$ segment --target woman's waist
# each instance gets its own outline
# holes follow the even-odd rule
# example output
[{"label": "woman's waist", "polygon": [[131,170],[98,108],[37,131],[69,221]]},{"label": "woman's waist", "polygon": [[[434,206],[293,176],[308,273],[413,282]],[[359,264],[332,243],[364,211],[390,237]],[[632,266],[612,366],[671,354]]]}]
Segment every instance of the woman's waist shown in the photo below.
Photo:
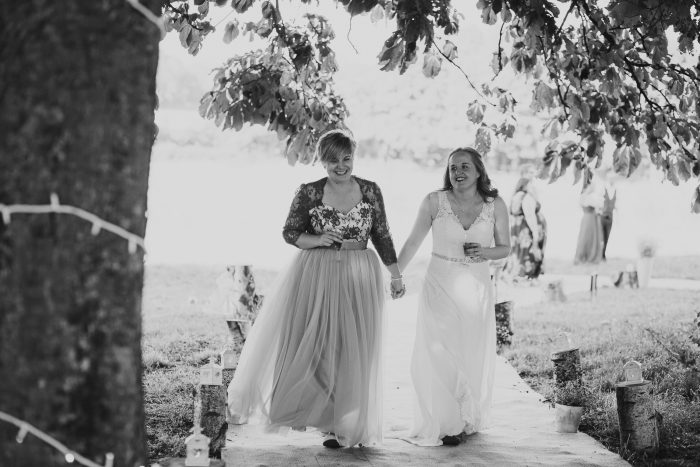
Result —
[{"label": "woman's waist", "polygon": [[447,262],[463,264],[477,264],[486,263],[489,261],[483,258],[471,257],[465,255],[463,251],[461,253],[457,252],[443,252],[433,251],[431,254],[433,258],[443,261]]},{"label": "woman's waist", "polygon": [[335,242],[329,246],[325,246],[317,247],[320,249],[345,250],[363,250],[367,249],[368,240],[349,239],[345,239],[341,242]]}]

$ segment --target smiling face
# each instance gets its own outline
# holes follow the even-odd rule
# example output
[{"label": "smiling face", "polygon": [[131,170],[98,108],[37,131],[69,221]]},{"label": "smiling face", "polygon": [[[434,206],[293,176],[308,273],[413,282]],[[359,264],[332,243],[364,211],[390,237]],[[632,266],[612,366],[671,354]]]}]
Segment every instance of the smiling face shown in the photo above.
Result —
[{"label": "smiling face", "polygon": [[475,165],[471,154],[467,152],[457,152],[452,155],[448,162],[448,173],[450,182],[455,189],[462,189],[469,188],[475,185],[478,181],[480,174]]},{"label": "smiling face", "polygon": [[354,158],[353,154],[349,153],[339,154],[338,157],[333,157],[322,161],[323,166],[327,172],[330,180],[337,182],[343,182],[349,180],[352,174]]}]

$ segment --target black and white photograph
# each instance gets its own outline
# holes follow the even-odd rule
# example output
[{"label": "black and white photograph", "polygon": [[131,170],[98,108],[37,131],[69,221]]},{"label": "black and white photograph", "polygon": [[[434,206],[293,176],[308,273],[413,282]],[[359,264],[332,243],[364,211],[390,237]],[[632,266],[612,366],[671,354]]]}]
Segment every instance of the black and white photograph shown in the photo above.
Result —
[{"label": "black and white photograph", "polygon": [[0,3],[0,467],[469,466],[700,466],[700,1],[686,0],[29,0]]}]

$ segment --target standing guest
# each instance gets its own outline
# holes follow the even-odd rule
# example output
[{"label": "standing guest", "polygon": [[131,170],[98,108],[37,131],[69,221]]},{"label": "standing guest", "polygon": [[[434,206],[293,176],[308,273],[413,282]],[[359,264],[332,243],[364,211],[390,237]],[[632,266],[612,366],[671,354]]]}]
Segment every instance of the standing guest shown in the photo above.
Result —
[{"label": "standing guest", "polygon": [[492,398],[496,351],[496,328],[494,308],[494,288],[491,280],[488,260],[504,259],[510,251],[507,207],[491,184],[480,154],[472,148],[458,148],[449,155],[442,189],[428,194],[421,203],[414,226],[399,255],[399,267],[403,270],[414,256],[427,234],[432,228],[433,252],[423,283],[419,299],[416,337],[411,366],[412,381],[416,392],[417,407],[412,435],[420,445],[458,445],[468,435],[488,426]]},{"label": "standing guest", "polygon": [[537,191],[534,185],[535,175],[535,169],[533,165],[527,164],[521,171],[521,177],[517,183],[511,202],[510,210],[511,220],[511,241],[512,249],[505,267],[505,274],[514,280],[525,279],[532,281],[537,279],[543,272],[544,252],[546,241],[546,221],[542,213],[541,204]]},{"label": "standing guest", "polygon": [[392,296],[400,296],[405,291],[388,225],[381,192],[376,183],[352,175],[356,145],[349,133],[335,129],[323,135],[318,144],[318,156],[328,176],[301,186],[295,196],[283,230],[284,240],[300,249],[288,270],[282,273],[273,291],[265,302],[242,351],[239,364],[228,390],[228,410],[230,422],[235,424],[259,422],[271,429],[286,427],[300,430],[312,427],[327,435],[322,445],[331,448],[377,443],[382,441],[382,372],[380,359],[384,300],[384,283],[377,253],[367,248],[368,238],[372,241],[381,260],[390,272]]},{"label": "standing guest", "polygon": [[612,182],[609,168],[605,168],[598,172],[602,186],[603,196],[603,200],[601,210],[601,222],[603,238],[602,260],[607,261],[606,252],[612,226],[613,222],[613,214],[616,207],[617,194],[615,186]]},{"label": "standing guest", "polygon": [[602,260],[604,243],[603,234],[603,230],[600,213],[603,207],[603,186],[594,176],[589,184],[584,188],[580,197],[580,204],[583,211],[583,215],[580,226],[574,262],[576,264],[597,264]]}]

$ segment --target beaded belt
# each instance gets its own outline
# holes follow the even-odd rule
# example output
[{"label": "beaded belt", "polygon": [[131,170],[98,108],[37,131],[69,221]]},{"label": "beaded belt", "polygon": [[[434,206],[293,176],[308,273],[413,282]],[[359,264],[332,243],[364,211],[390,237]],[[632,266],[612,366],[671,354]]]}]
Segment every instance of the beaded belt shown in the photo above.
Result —
[{"label": "beaded belt", "polygon": [[433,252],[432,255],[433,256],[443,260],[460,263],[466,264],[477,263],[481,263],[487,261],[486,259],[482,258],[473,258],[469,257],[455,258],[449,257]]},{"label": "beaded belt", "polygon": [[367,249],[367,241],[347,240],[343,240],[343,243],[334,243],[330,246],[318,247],[321,248],[339,250],[363,250]]}]

